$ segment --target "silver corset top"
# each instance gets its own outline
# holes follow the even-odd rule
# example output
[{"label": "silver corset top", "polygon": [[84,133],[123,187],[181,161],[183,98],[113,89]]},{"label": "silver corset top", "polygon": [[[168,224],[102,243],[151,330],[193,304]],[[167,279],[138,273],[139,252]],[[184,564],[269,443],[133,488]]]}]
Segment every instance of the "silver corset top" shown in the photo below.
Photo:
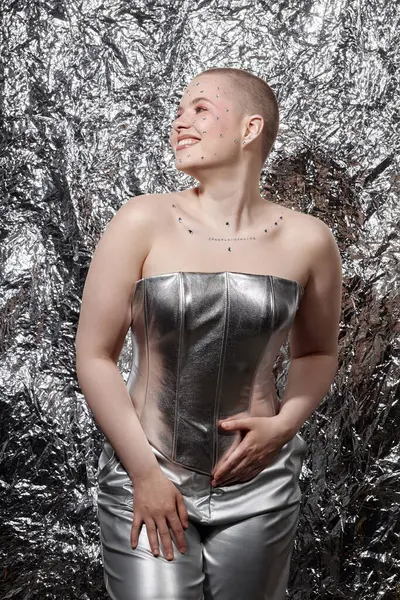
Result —
[{"label": "silver corset top", "polygon": [[173,272],[147,277],[137,281],[132,303],[132,364],[127,383],[128,390],[142,427],[149,442],[170,460],[194,471],[209,474],[219,459],[240,437],[240,433],[223,431],[217,425],[218,420],[234,415],[249,416],[273,416],[280,411],[272,370],[278,353],[288,334],[304,291],[303,287],[296,281],[275,276],[233,272]]}]

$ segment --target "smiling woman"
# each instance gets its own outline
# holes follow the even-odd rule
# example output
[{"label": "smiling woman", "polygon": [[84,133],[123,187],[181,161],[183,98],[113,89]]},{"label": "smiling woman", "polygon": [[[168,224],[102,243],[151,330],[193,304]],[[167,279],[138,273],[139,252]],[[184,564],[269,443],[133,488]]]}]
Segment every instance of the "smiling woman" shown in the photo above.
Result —
[{"label": "smiling woman", "polygon": [[[106,439],[98,471],[98,510],[106,587],[113,600],[285,600],[301,497],[298,480],[307,446],[298,431],[327,393],[337,368],[338,329],[341,305],[341,262],[337,246],[329,228],[319,220],[265,200],[259,193],[259,175],[278,132],[279,112],[275,96],[267,83],[246,71],[223,68],[203,72],[187,85],[172,126],[170,140],[177,168],[198,180],[196,188],[131,198],[111,220],[96,249],[85,283],[76,343],[78,382]],[[278,352],[289,335],[291,361],[283,399],[277,397],[273,368]],[[117,369],[119,354],[129,328],[132,336],[132,366],[126,385]]]}]

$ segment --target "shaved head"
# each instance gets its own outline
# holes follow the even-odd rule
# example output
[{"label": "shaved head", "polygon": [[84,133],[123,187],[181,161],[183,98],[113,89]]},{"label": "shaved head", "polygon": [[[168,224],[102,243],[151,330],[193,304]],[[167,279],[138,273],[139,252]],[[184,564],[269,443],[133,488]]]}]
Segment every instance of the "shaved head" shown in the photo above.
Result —
[{"label": "shaved head", "polygon": [[229,80],[232,85],[225,89],[226,95],[236,102],[240,111],[243,115],[260,114],[264,120],[264,126],[261,133],[262,141],[262,164],[266,160],[276,139],[279,127],[279,109],[275,94],[268,84],[262,79],[242,69],[222,67],[220,68],[212,68],[198,74],[197,77],[208,74],[216,74],[224,76]]}]

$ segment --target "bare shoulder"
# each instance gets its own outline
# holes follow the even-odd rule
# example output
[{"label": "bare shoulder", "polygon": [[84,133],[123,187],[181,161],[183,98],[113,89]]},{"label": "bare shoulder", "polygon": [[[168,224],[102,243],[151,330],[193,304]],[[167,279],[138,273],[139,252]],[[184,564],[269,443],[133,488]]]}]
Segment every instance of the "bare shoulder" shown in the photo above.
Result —
[{"label": "bare shoulder", "polygon": [[159,197],[162,194],[144,194],[142,195],[134,196],[130,198],[119,208],[118,212],[123,212],[125,217],[129,217],[143,219],[143,221],[154,218],[156,213],[159,202]]},{"label": "bare shoulder", "polygon": [[297,210],[281,206],[280,208],[285,219],[289,221],[294,226],[298,236],[305,240],[304,236],[306,235],[308,240],[315,243],[322,242],[328,238],[333,236],[329,226],[317,217]]},{"label": "bare shoulder", "polygon": [[301,219],[301,226],[298,230],[303,238],[303,243],[312,257],[311,265],[317,268],[325,266],[337,267],[341,262],[339,249],[333,233],[330,227],[323,220],[311,215],[302,213],[298,213]]},{"label": "bare shoulder", "polygon": [[142,226],[159,224],[164,211],[165,211],[168,204],[167,200],[172,198],[174,194],[172,193],[160,193],[156,194],[145,194],[129,198],[119,210],[120,211],[124,212],[124,216],[131,218],[133,222],[140,223]]},{"label": "bare shoulder", "polygon": [[295,239],[296,244],[300,248],[306,249],[308,254],[313,255],[315,260],[320,260],[326,258],[326,253],[334,255],[339,259],[339,250],[333,233],[329,226],[319,218],[309,214],[287,208],[283,208],[283,216],[291,223],[292,227],[289,228],[291,237]]}]

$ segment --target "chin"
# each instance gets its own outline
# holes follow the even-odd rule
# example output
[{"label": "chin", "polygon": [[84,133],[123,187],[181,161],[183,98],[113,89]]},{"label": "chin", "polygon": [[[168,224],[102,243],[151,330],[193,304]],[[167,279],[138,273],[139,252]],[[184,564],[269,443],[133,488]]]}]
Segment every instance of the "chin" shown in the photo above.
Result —
[{"label": "chin", "polygon": [[200,160],[194,157],[189,161],[187,157],[184,161],[182,158],[182,163],[179,163],[179,158],[175,160],[175,165],[178,170],[188,175],[197,179],[200,174],[206,169],[214,168],[220,165],[220,161]]},{"label": "chin", "polygon": [[203,169],[203,160],[201,165],[200,163],[199,165],[198,161],[194,161],[190,163],[182,163],[176,162],[176,168],[180,171],[192,177],[197,178],[197,176]]}]

